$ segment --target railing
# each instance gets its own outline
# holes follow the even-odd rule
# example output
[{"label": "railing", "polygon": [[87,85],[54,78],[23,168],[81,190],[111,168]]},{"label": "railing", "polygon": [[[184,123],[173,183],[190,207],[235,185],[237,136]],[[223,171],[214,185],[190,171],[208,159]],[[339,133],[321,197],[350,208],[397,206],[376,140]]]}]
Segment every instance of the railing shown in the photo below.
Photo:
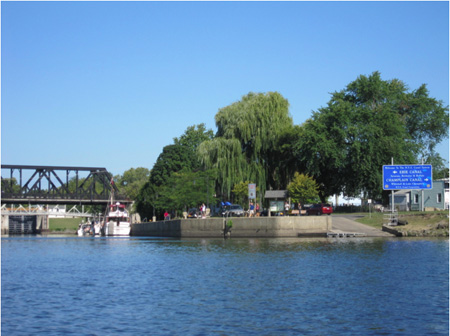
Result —
[{"label": "railing", "polygon": [[1,215],[15,215],[13,216],[22,215],[39,215],[59,217],[94,217],[95,215],[83,211],[79,211],[75,206],[67,211],[63,211],[59,212],[60,211],[55,212],[54,209],[50,209],[46,207],[28,205],[30,206],[25,207],[21,205],[17,206],[12,205],[8,208],[5,203],[0,209]]},{"label": "railing", "polygon": [[383,224],[391,226],[395,226],[398,225],[398,212],[396,211],[392,212],[386,213],[383,215]]}]

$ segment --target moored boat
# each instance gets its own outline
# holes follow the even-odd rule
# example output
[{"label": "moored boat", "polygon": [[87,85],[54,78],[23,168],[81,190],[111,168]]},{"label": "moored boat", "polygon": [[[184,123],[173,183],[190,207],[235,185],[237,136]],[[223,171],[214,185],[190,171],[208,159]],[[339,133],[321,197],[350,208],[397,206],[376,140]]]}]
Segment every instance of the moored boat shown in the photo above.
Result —
[{"label": "moored boat", "polygon": [[103,225],[103,221],[96,221],[94,227],[95,235],[99,235],[99,236],[103,235],[102,233]]},{"label": "moored boat", "polygon": [[118,202],[109,206],[109,211],[106,219],[105,236],[129,236],[131,228],[131,222],[129,214],[124,204]]},{"label": "moored boat", "polygon": [[77,231],[78,236],[93,236],[95,233],[93,224],[89,223],[82,223],[78,225],[80,226],[79,227]]}]

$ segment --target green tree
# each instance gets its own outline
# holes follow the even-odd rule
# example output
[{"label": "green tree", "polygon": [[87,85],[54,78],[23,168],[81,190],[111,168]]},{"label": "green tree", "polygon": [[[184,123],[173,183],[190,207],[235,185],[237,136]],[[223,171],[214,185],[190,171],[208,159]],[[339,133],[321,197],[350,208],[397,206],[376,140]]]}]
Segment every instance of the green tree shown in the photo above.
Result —
[{"label": "green tree", "polygon": [[2,178],[1,181],[1,187],[2,193],[13,193],[15,194],[20,192],[20,186],[18,183],[16,178],[14,177],[10,178]]},{"label": "green tree", "polygon": [[[249,202],[248,197],[248,185],[254,182],[246,181],[244,182],[240,182],[234,185],[232,192],[235,198],[233,199],[235,199],[234,203],[240,204],[244,209],[248,207]],[[257,194],[259,191],[259,187],[257,187],[256,190]]]},{"label": "green tree", "polygon": [[432,153],[434,154],[428,156],[428,157],[424,158],[424,164],[431,164],[433,169],[432,176],[434,181],[435,180],[441,179],[445,178],[449,178],[449,169],[443,158],[437,153]]},{"label": "green tree", "polygon": [[188,127],[183,135],[178,138],[174,138],[174,144],[166,146],[163,149],[150,173],[147,183],[144,184],[136,197],[136,208],[142,217],[150,218],[155,215],[160,218],[164,210],[175,209],[181,210],[180,203],[172,197],[168,197],[168,190],[173,190],[174,193],[182,193],[170,187],[176,182],[175,178],[169,181],[174,173],[182,172],[198,172],[200,169],[199,159],[196,152],[200,143],[211,138],[213,134],[211,130],[206,130],[204,123],[199,125]]},{"label": "green tree", "polygon": [[342,192],[347,196],[363,195],[369,198],[379,198],[382,193],[381,178],[383,164],[391,164],[391,157],[398,164],[406,164],[418,162],[418,157],[425,154],[432,155],[435,145],[448,135],[448,108],[444,107],[441,102],[429,97],[425,85],[409,93],[405,84],[398,79],[383,81],[377,71],[368,77],[361,76],[341,91],[333,93],[331,99],[326,106],[313,113],[312,117],[301,126],[293,131],[295,135],[290,134],[290,148],[298,168],[314,178],[319,185],[320,196],[323,202],[328,196]]},{"label": "green tree", "polygon": [[212,130],[207,130],[204,123],[199,124],[188,127],[183,135],[178,138],[174,138],[174,144],[178,145],[183,147],[187,153],[191,161],[190,165],[194,170],[200,168],[200,162],[199,158],[197,154],[197,150],[200,144],[205,141],[210,140],[215,136]]},{"label": "green tree", "polygon": [[136,211],[143,217],[151,218],[154,216],[160,217],[164,211],[161,206],[163,191],[165,185],[172,175],[174,173],[186,169],[191,170],[191,161],[189,157],[189,153],[180,145],[169,145],[164,147],[162,152],[159,156],[152,170],[151,170],[148,182],[143,185],[136,198]]},{"label": "green tree", "polygon": [[148,181],[144,185],[140,190],[137,196],[136,201],[135,208],[136,206],[136,211],[140,214],[143,219],[145,218],[150,219],[154,216],[163,215],[162,209],[157,209],[157,203],[159,196],[158,191],[158,187]]},{"label": "green tree", "polygon": [[287,189],[291,198],[294,203],[300,202],[301,204],[314,203],[317,201],[319,195],[318,190],[318,186],[315,180],[306,175],[295,172],[293,180],[289,184]]},{"label": "green tree", "polygon": [[177,172],[183,169],[192,169],[191,160],[189,154],[182,145],[169,145],[164,147],[162,152],[159,156],[156,162],[151,171],[149,179],[150,183],[154,184],[155,186],[159,186],[163,185],[172,174],[172,173]]},{"label": "green tree", "polygon": [[140,190],[145,184],[149,180],[150,170],[142,167],[136,168],[131,168],[123,173],[123,175],[119,175],[115,176],[115,184],[119,187],[120,191],[126,195],[126,196],[132,200],[136,200],[138,194]]},{"label": "green tree", "polygon": [[214,171],[199,171],[195,172],[186,169],[178,172],[174,172],[164,185],[159,188],[159,198],[157,199],[156,206],[161,209],[168,210],[174,210],[178,212],[186,211],[190,208],[194,207],[198,208],[203,203],[207,204],[215,201],[214,196]]},{"label": "green tree", "polygon": [[279,142],[279,137],[285,128],[292,126],[292,119],[288,112],[289,102],[277,92],[268,93],[250,93],[242,98],[241,100],[219,110],[215,117],[216,125],[218,129],[214,139],[201,143],[198,152],[204,165],[208,168],[213,168],[217,170],[218,176],[217,184],[219,193],[224,194],[229,197],[233,186],[241,181],[251,180],[256,182],[261,188],[263,192],[268,187],[278,188],[280,184],[279,175],[275,173],[279,167],[279,161],[274,160],[274,155],[277,151],[276,147]]}]

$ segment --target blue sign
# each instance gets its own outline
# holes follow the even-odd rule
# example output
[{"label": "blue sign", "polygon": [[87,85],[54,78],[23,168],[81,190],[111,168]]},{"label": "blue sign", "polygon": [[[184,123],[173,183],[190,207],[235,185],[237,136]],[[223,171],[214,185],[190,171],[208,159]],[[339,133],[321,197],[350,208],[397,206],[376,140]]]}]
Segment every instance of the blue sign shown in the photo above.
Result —
[{"label": "blue sign", "polygon": [[423,189],[432,189],[432,165],[383,165],[383,190]]}]

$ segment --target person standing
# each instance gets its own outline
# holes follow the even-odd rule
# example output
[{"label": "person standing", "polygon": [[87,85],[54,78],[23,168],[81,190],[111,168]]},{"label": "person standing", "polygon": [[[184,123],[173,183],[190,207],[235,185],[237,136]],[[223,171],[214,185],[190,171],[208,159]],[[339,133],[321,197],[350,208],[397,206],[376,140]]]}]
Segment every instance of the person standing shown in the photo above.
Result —
[{"label": "person standing", "polygon": [[252,201],[250,203],[250,217],[253,217],[254,215],[254,205]]},{"label": "person standing", "polygon": [[206,218],[206,205],[203,203],[201,207],[202,218]]}]

